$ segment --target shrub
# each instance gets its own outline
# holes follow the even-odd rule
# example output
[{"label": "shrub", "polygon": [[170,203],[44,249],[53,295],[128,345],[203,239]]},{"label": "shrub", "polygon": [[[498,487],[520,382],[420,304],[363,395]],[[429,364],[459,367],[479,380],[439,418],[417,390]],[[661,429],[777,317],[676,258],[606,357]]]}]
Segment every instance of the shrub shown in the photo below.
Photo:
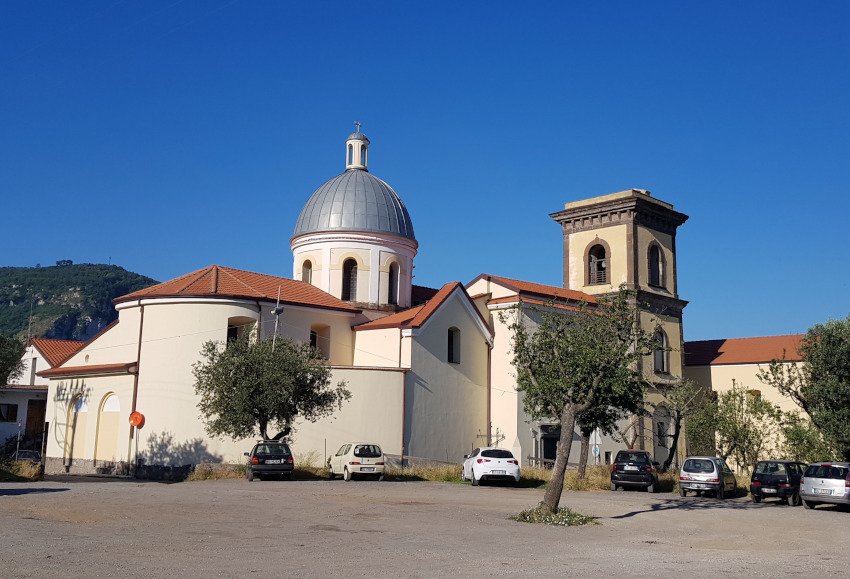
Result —
[{"label": "shrub", "polygon": [[553,526],[573,526],[594,525],[599,524],[594,517],[578,513],[567,508],[558,509],[552,513],[546,506],[541,503],[537,507],[523,511],[516,515],[508,518],[520,522],[535,523]]}]

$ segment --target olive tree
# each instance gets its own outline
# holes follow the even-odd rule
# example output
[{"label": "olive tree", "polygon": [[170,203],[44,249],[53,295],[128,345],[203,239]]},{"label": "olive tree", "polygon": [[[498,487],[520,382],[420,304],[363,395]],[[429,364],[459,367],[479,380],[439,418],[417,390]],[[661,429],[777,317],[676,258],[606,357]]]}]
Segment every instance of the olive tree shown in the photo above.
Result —
[{"label": "olive tree", "polygon": [[21,374],[23,370],[23,362],[22,358],[25,350],[25,344],[19,339],[12,337],[8,337],[0,334],[0,385],[5,385],[18,378]]},{"label": "olive tree", "polygon": [[611,297],[601,298],[596,305],[584,303],[573,305],[551,303],[546,308],[533,308],[520,303],[509,326],[512,333],[513,361],[517,374],[517,389],[524,393],[524,410],[535,420],[546,418],[557,421],[561,428],[561,436],[556,446],[556,457],[550,482],[547,487],[541,506],[551,511],[558,509],[571,447],[572,436],[578,417],[596,407],[607,407],[611,399],[630,390],[643,393],[643,380],[639,366],[642,357],[651,353],[656,345],[654,338],[639,325],[639,309],[634,305],[634,294],[621,287],[619,292]]},{"label": "olive tree", "polygon": [[760,370],[759,379],[795,401],[820,431],[825,441],[845,460],[850,460],[850,314],[845,320],[828,320],[825,324],[817,324],[808,330],[801,343],[799,350],[802,360],[801,364],[780,359],[773,360],[767,369]]},{"label": "olive tree", "polygon": [[331,414],[351,397],[343,382],[331,386],[331,370],[319,351],[308,344],[299,344],[287,339],[257,340],[247,335],[224,345],[220,342],[208,341],[202,346],[202,359],[193,366],[196,393],[201,397],[198,405],[207,431],[210,435],[238,439],[259,435],[265,439],[269,438],[268,427],[273,426],[285,433],[290,430],[296,417],[313,422]]}]

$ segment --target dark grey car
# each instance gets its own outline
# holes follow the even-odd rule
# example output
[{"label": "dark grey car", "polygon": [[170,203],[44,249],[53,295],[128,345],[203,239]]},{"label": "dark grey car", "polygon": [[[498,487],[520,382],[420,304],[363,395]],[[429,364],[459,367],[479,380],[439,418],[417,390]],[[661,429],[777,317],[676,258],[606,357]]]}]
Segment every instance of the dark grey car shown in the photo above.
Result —
[{"label": "dark grey car", "polygon": [[617,453],[612,467],[610,487],[611,491],[616,491],[618,487],[643,489],[651,493],[656,491],[658,482],[656,468],[658,463],[653,461],[648,451],[642,450],[622,450]]},{"label": "dark grey car", "polygon": [[758,503],[764,498],[778,498],[792,506],[798,506],[802,503],[799,493],[800,480],[807,466],[805,463],[796,461],[774,460],[765,460],[757,463],[752,475],[750,485],[750,491],[753,502]]},{"label": "dark grey car", "polygon": [[254,478],[262,479],[273,476],[291,479],[294,469],[293,457],[289,447],[285,442],[274,440],[257,442],[250,453],[244,453],[248,458],[246,469],[246,476],[248,481],[253,481]]}]

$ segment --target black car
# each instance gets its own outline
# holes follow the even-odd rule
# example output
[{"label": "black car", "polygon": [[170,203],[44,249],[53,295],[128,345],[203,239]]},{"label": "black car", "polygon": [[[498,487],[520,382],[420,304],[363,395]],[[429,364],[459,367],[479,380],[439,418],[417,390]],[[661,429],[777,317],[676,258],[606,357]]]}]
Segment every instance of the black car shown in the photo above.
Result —
[{"label": "black car", "polygon": [[284,442],[276,440],[259,441],[249,453],[244,454],[249,458],[246,467],[246,476],[248,481],[252,481],[255,477],[261,480],[267,477],[277,476],[291,479],[294,469],[294,463],[292,454],[288,445]]},{"label": "black car", "polygon": [[655,492],[658,482],[656,468],[659,464],[653,461],[648,451],[642,450],[621,450],[617,454],[612,466],[610,490],[616,491],[618,487],[629,488],[639,488],[646,489],[649,493]]},{"label": "black car", "polygon": [[763,498],[776,497],[793,506],[799,506],[801,502],[799,491],[801,477],[807,468],[807,464],[795,461],[775,460],[765,460],[757,463],[751,478],[750,489],[752,501],[759,504]]}]

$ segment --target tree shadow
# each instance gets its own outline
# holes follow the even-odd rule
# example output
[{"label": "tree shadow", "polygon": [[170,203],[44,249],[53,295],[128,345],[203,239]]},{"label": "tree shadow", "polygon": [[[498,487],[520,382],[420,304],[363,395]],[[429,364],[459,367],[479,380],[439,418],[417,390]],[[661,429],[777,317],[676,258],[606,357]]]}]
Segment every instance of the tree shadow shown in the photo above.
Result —
[{"label": "tree shadow", "polygon": [[645,509],[637,510],[619,515],[607,517],[598,517],[601,519],[621,519],[633,517],[642,514],[656,513],[668,510],[702,511],[721,510],[748,510],[757,506],[749,501],[721,500],[711,497],[676,497],[662,500],[649,506]]},{"label": "tree shadow", "polygon": [[180,481],[185,480],[198,464],[207,463],[222,463],[223,456],[209,452],[205,440],[198,438],[177,443],[173,434],[164,430],[161,434],[151,433],[147,439],[147,448],[139,453],[137,463],[135,477],[140,478]]},{"label": "tree shadow", "polygon": [[22,488],[4,489],[0,488],[0,496],[14,496],[32,494],[38,494],[69,491],[69,488]]}]

